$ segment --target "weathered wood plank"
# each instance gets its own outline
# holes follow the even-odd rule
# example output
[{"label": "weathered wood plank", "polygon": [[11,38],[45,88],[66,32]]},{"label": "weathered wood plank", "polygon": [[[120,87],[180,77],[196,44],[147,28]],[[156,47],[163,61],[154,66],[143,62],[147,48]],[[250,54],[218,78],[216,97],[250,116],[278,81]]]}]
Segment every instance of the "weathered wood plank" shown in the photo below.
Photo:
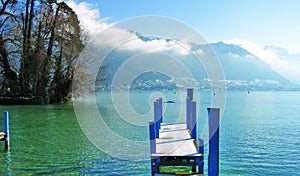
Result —
[{"label": "weathered wood plank", "polygon": [[167,131],[174,130],[187,129],[187,127],[186,123],[161,123],[161,131]]},{"label": "weathered wood plank", "polygon": [[160,138],[156,138],[156,153],[151,154],[152,157],[173,156],[202,156],[202,154],[199,154],[194,139],[191,139],[190,131],[186,128],[186,124],[182,123],[174,124],[170,124],[162,123],[161,126],[159,133]]}]

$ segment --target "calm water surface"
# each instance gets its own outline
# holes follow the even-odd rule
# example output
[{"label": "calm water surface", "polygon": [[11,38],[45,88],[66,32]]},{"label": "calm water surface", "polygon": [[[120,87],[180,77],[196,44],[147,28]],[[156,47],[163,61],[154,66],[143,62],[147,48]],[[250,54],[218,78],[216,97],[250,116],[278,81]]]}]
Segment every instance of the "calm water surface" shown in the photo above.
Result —
[{"label": "calm water surface", "polygon": [[[109,156],[90,143],[80,128],[77,121],[72,104],[67,105],[27,106],[0,106],[0,112],[10,111],[11,148],[9,152],[5,151],[3,142],[0,143],[0,175],[36,175],[40,174],[49,175],[150,175],[150,165],[148,160],[136,161],[123,160]],[[228,92],[226,106],[220,129],[220,175],[300,175],[300,127],[300,92],[252,92],[248,94],[244,92]],[[138,126],[129,124],[119,118],[111,102],[109,94],[104,93],[97,96],[98,107],[106,123],[114,132],[127,139],[144,141],[148,141],[148,126]],[[130,93],[129,100],[125,99],[118,104],[130,102],[131,106],[139,113],[144,114],[151,112],[149,98],[151,103],[152,92],[140,93]],[[181,103],[178,95],[171,92],[161,92],[168,99],[175,100],[176,104],[167,104],[165,115],[165,121],[176,121],[180,108],[185,102]],[[200,93],[200,99],[198,129],[198,134],[202,131],[203,125],[206,120],[206,107],[210,106],[210,93]],[[205,171],[208,163],[205,159]],[[0,125],[3,126],[2,119]]]}]

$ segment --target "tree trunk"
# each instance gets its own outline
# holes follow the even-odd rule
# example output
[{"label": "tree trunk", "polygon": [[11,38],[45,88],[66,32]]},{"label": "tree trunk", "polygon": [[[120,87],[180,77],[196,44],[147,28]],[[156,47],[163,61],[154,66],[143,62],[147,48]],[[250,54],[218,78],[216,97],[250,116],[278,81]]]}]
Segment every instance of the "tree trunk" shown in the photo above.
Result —
[{"label": "tree trunk", "polygon": [[3,72],[3,83],[2,88],[3,92],[16,93],[18,89],[17,89],[18,84],[17,77],[16,73],[12,70],[10,64],[8,60],[8,52],[7,52],[4,40],[2,34],[0,34],[0,47],[1,57]]}]

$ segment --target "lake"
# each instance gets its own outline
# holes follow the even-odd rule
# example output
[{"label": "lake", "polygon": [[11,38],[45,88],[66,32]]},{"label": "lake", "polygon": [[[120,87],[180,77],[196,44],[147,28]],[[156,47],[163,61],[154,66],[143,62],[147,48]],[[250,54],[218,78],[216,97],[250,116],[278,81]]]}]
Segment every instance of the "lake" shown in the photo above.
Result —
[{"label": "lake", "polygon": [[[128,97],[117,96],[113,105],[109,92],[104,92],[96,95],[97,107],[107,128],[126,143],[108,136],[104,137],[105,131],[101,133],[95,133],[97,141],[90,141],[80,127],[72,104],[33,106],[0,106],[0,112],[9,111],[10,115],[11,147],[10,151],[4,150],[4,142],[0,143],[0,171],[0,175],[107,175],[150,175],[149,151],[138,152],[141,147],[149,148],[148,138],[149,138],[147,122],[153,117],[151,106],[157,96],[163,96],[165,100],[174,100],[175,104],[165,104],[165,113],[164,121],[174,122],[184,120],[184,103],[179,95],[172,92],[131,92]],[[300,92],[283,92],[239,92],[227,92],[226,105],[222,110],[224,114],[221,122],[220,133],[220,175],[258,175],[300,175],[300,127]],[[197,135],[206,136],[205,129],[202,133],[207,117],[206,108],[211,105],[211,92],[199,92],[200,100],[197,105],[199,111],[198,114]],[[207,172],[207,143],[205,149],[205,176]],[[125,158],[135,152],[138,154],[136,160]],[[125,145],[141,143],[142,146]],[[2,119],[0,125],[4,125]],[[104,129],[100,125],[98,129]]]}]

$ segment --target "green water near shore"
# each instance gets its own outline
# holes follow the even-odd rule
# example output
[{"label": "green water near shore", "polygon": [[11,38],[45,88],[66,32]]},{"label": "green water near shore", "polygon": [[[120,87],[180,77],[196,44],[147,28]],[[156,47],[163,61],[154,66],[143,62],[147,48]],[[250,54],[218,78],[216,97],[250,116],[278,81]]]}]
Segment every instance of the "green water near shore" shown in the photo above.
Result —
[{"label": "green water near shore", "polygon": [[[0,112],[9,111],[10,115],[11,147],[10,151],[5,151],[3,142],[0,142],[0,175],[150,175],[150,160],[134,161],[119,159],[111,156],[100,150],[89,141],[79,126],[72,104],[62,105],[28,106],[0,106]],[[300,143],[299,139],[300,133],[299,127],[300,121],[300,92],[251,92],[249,96],[246,92],[228,92],[227,97],[227,102],[220,130],[220,175],[299,175],[299,161]],[[100,100],[98,106],[108,125],[113,131],[130,140],[134,139],[133,135],[139,136],[136,140],[148,141],[147,127],[124,124],[124,121],[119,121],[112,105],[109,101],[108,94],[96,96]],[[149,97],[151,93],[137,93],[132,96],[131,102],[133,107],[142,113],[146,113],[150,111]],[[199,109],[200,123],[206,118],[206,108],[210,103],[210,95],[202,94]],[[166,111],[167,115],[177,114],[176,106],[177,98],[170,92],[165,92],[166,96],[175,100],[175,104],[169,106],[175,111]],[[0,132],[4,123],[0,119]],[[198,124],[198,135],[201,128],[201,124]],[[207,169],[207,160],[205,160],[205,172]],[[169,116],[166,120],[172,120]],[[204,150],[207,152],[207,145]]]},{"label": "green water near shore", "polygon": [[[125,169],[119,166],[125,165],[123,161],[112,158],[99,150],[87,139],[81,130],[76,119],[72,105],[57,105],[35,106],[1,106],[0,111],[10,111],[10,128],[11,148],[8,152],[0,148],[0,175],[34,175],[38,174],[53,175],[78,175],[95,174],[106,175],[105,173],[113,175],[123,173],[119,171]],[[115,168],[113,171],[109,168]]]}]

